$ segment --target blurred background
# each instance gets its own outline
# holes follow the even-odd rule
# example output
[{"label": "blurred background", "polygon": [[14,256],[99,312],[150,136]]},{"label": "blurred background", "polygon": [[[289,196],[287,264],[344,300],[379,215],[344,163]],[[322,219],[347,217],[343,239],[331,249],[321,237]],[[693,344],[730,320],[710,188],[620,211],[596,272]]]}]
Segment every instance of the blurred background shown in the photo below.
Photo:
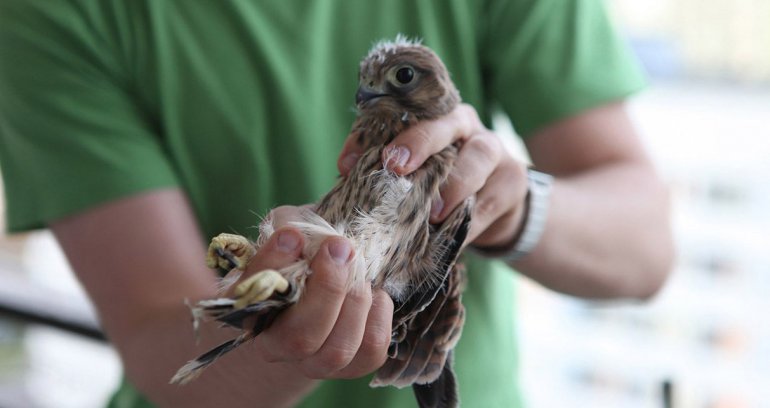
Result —
[{"label": "blurred background", "polygon": [[587,302],[553,294],[522,278],[518,301],[519,331],[522,335],[522,367],[526,399],[531,407],[664,407],[664,388],[670,391],[673,407],[741,408],[770,406],[770,237],[770,65],[770,0],[611,0],[607,2],[624,34],[650,76],[651,87],[631,101],[631,112],[660,171],[669,184],[673,197],[673,225],[678,248],[678,263],[665,289],[649,304]]},{"label": "blurred background", "polygon": [[[770,295],[770,176],[770,0],[606,0],[618,24],[650,76],[650,88],[632,100],[630,110],[648,148],[673,193],[673,223],[679,251],[676,269],[664,290],[651,303],[589,302],[554,294],[522,278],[516,303],[521,344],[521,372],[527,407],[664,407],[667,395],[673,407],[722,408],[764,407],[770,403]],[[120,366],[114,352],[100,340],[30,323],[0,313],[0,407],[101,407],[119,380]],[[53,239],[46,231],[0,239],[0,303],[13,304],[20,293],[38,297],[41,302],[54,301],[86,325],[93,324],[94,315]]]}]

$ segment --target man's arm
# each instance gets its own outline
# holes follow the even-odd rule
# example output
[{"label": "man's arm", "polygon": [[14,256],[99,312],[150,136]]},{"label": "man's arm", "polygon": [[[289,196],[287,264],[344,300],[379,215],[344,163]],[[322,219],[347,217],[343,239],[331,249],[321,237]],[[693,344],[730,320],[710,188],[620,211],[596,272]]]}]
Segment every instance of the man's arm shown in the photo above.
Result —
[{"label": "man's arm", "polygon": [[590,298],[624,297],[649,298],[662,286],[672,266],[674,253],[670,227],[668,190],[656,173],[640,142],[622,103],[616,103],[595,109],[548,126],[529,138],[526,143],[535,168],[555,176],[546,228],[539,244],[532,253],[513,264],[517,269],[546,286],[558,291]]},{"label": "man's arm", "polygon": [[[555,176],[546,230],[534,251],[514,264],[517,270],[548,287],[564,293],[591,298],[649,298],[660,288],[672,265],[673,247],[669,224],[667,190],[656,174],[621,103],[613,103],[577,115],[547,126],[528,139],[526,144],[537,169]],[[407,162],[395,164],[392,169],[401,174],[409,174],[421,165],[426,158],[452,143],[461,145],[458,159],[447,183],[441,190],[441,199],[433,203],[435,214],[433,221],[440,222],[466,197],[475,194],[477,199],[469,241],[480,247],[498,248],[507,246],[515,239],[524,215],[527,188],[526,165],[515,160],[503,147],[499,139],[482,125],[475,111],[469,105],[461,105],[454,112],[438,120],[422,122],[397,136],[389,145],[405,147],[410,151]],[[345,175],[356,152],[356,144],[349,139],[342,151],[339,162],[340,171]]]},{"label": "man's arm", "polygon": [[[169,385],[169,379],[182,364],[214,346],[235,336],[236,332],[204,325],[200,344],[196,346],[185,301],[214,297],[217,284],[215,274],[205,267],[205,247],[187,200],[179,190],[162,190],[118,200],[53,223],[52,228],[75,271],[97,308],[105,331],[120,354],[129,379],[154,402],[161,406],[224,406],[288,406],[297,402],[313,388],[316,378],[345,378],[361,376],[376,369],[384,362],[390,337],[392,303],[385,293],[362,290],[347,294],[345,288],[348,256],[336,261],[334,255],[345,249],[346,241],[338,238],[327,239],[311,263],[314,273],[308,278],[306,296],[253,342],[225,356],[191,384],[185,386]],[[296,230],[285,228],[278,230],[251,261],[248,273],[287,265],[299,258],[302,235]],[[288,245],[284,231],[298,246]]]}]

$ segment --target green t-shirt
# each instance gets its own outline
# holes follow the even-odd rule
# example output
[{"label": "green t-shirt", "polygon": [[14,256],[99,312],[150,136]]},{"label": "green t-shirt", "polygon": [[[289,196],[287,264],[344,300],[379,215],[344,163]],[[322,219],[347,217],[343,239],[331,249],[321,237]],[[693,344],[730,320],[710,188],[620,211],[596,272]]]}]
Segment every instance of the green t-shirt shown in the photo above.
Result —
[{"label": "green t-shirt", "polygon": [[[186,191],[206,237],[225,231],[253,235],[257,217],[276,205],[312,203],[331,187],[337,175],[335,160],[352,122],[358,63],[375,41],[401,33],[420,38],[443,58],[465,101],[472,104],[487,123],[496,108],[508,114],[524,138],[549,122],[625,96],[642,87],[641,74],[609,24],[601,0],[419,1],[247,1],[6,0],[0,3],[0,164],[5,181],[8,229],[18,231],[45,227],[49,221],[139,192],[174,186]],[[470,407],[510,407],[518,405],[513,309],[513,274],[502,266],[471,258],[468,289],[463,299],[467,309],[467,325],[455,354],[462,401]],[[414,405],[410,389],[368,388],[368,378],[355,381],[327,381],[310,396],[302,407],[358,406],[401,407]],[[112,401],[115,407],[149,406],[127,382]]]}]

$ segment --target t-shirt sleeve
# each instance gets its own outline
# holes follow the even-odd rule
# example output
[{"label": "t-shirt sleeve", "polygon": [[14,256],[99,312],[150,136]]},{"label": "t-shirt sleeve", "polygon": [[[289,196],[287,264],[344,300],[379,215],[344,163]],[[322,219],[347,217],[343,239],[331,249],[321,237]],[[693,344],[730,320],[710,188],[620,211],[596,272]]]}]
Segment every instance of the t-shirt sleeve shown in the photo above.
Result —
[{"label": "t-shirt sleeve", "polygon": [[130,77],[108,35],[89,14],[95,10],[73,7],[71,2],[42,2],[22,0],[0,2],[0,169],[4,178],[7,226],[11,232],[44,227],[50,221],[120,197],[152,189],[177,185],[176,177],[152,119],[139,107],[131,93]]},{"label": "t-shirt sleeve", "polygon": [[491,1],[485,9],[488,24],[484,33],[483,61],[487,75],[488,94],[510,116],[517,133],[526,138],[541,127],[554,121],[612,101],[621,99],[643,88],[645,84],[644,76],[637,62],[614,28],[602,0],[521,0],[517,1]]}]

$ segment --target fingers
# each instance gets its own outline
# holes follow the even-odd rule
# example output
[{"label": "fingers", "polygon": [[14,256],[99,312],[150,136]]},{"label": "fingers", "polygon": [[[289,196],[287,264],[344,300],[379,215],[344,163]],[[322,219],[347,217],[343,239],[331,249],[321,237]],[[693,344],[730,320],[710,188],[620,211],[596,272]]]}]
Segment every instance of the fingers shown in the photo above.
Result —
[{"label": "fingers", "polygon": [[268,241],[259,248],[257,254],[249,261],[246,271],[239,280],[241,281],[258,272],[268,269],[280,269],[298,260],[301,255],[305,236],[296,228],[289,226],[290,222],[302,221],[302,212],[312,210],[312,205],[302,206],[281,206],[273,209],[266,218],[272,225],[275,231],[270,237]]},{"label": "fingers", "polygon": [[349,242],[345,238],[334,237],[326,240],[311,263],[312,273],[307,279],[305,291],[299,302],[288,309],[276,319],[272,326],[258,337],[263,358],[270,362],[293,362],[304,375],[310,378],[350,378],[362,376],[373,371],[382,365],[387,357],[393,309],[393,303],[385,292],[378,290],[373,293],[368,283],[348,291],[346,286],[350,263],[353,253]]},{"label": "fingers", "polygon": [[464,200],[480,191],[500,163],[503,147],[497,136],[491,132],[485,131],[469,138],[460,150],[447,182],[440,191],[441,202],[434,202],[431,215],[431,222],[436,223],[441,221]]},{"label": "fingers", "polygon": [[350,364],[355,356],[364,336],[367,315],[372,303],[372,296],[371,289],[366,283],[353,290],[345,298],[334,326],[323,344],[317,352],[302,362],[301,367],[306,376],[318,379],[325,378],[331,373],[337,372]]},{"label": "fingers", "polygon": [[388,168],[402,175],[409,174],[421,166],[429,156],[439,152],[451,144],[468,139],[472,135],[483,131],[484,127],[475,110],[470,105],[461,104],[449,114],[438,119],[420,122],[396,136],[390,144],[383,150],[383,161]]},{"label": "fingers", "polygon": [[401,174],[407,174],[417,169],[430,156],[441,151],[452,143],[461,142],[457,158],[447,181],[432,204],[430,222],[440,223],[467,198],[476,194],[476,204],[468,240],[478,245],[503,245],[510,241],[517,231],[522,219],[527,188],[526,166],[513,158],[506,150],[497,136],[484,127],[475,111],[470,105],[462,104],[447,116],[433,121],[421,122],[397,136],[383,152],[383,159],[388,167]]},{"label": "fingers", "polygon": [[476,201],[472,217],[473,221],[468,236],[468,241],[480,246],[502,246],[510,242],[517,232],[521,224],[525,209],[525,201],[528,189],[526,166],[511,159],[503,160],[487,180],[483,188],[476,193]]},{"label": "fingers", "polygon": [[[398,135],[383,151],[383,162],[392,170],[402,175],[411,173],[422,165],[427,158],[443,149],[447,146],[459,140],[463,140],[484,129],[482,124],[474,108],[466,104],[461,104],[449,114],[436,120],[420,122]],[[347,138],[339,156],[337,164],[341,175],[346,176],[364,152],[359,141],[359,132],[353,132]]]},{"label": "fingers", "polygon": [[343,378],[347,379],[357,378],[370,373],[383,365],[387,358],[387,351],[390,344],[393,312],[394,305],[389,295],[382,290],[376,290],[372,295],[372,305],[368,312],[363,338],[353,360],[344,368],[331,376],[333,378]]},{"label": "fingers", "polygon": [[338,169],[341,175],[347,176],[352,168],[353,168],[356,162],[364,152],[363,151],[361,145],[358,141],[359,133],[354,132],[349,135],[344,144],[337,163]]},{"label": "fingers", "polygon": [[321,349],[312,356],[299,364],[300,368],[308,377],[317,379],[326,378],[350,379],[361,377],[374,371],[383,365],[387,358],[387,351],[390,344],[393,308],[393,302],[384,290],[376,290],[373,294],[370,288],[367,286],[359,289],[357,294],[349,295],[344,304],[337,323]]},{"label": "fingers", "polygon": [[307,279],[304,292],[298,303],[289,308],[260,336],[265,353],[264,357],[268,361],[301,361],[315,354],[321,347],[331,332],[338,317],[347,293],[346,289],[348,265],[352,255],[352,248],[347,239],[336,237],[325,240],[310,265],[313,272]]}]

